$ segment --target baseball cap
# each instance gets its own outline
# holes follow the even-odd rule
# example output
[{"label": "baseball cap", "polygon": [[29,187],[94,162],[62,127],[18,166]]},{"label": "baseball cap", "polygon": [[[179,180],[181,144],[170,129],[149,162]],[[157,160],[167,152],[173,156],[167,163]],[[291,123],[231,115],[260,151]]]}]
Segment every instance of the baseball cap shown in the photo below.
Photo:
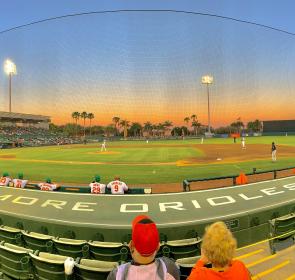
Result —
[{"label": "baseball cap", "polygon": [[155,223],[147,216],[143,215],[140,215],[135,218],[132,223],[132,240],[135,248],[141,256],[146,257],[151,256],[158,248],[160,240],[159,239],[159,235],[158,230]]},{"label": "baseball cap", "polygon": [[46,178],[46,183],[51,184],[51,179],[50,178]]},{"label": "baseball cap", "polygon": [[96,182],[100,182],[101,179],[99,175],[95,175],[94,179],[95,181]]}]

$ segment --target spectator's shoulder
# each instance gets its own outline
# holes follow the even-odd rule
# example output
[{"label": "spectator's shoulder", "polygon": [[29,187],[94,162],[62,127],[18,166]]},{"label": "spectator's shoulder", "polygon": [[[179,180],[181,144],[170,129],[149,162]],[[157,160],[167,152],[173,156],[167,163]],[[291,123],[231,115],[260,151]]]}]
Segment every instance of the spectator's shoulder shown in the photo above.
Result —
[{"label": "spectator's shoulder", "polygon": [[177,280],[181,279],[180,278],[180,275],[179,270],[177,266],[174,261],[166,257],[161,257],[162,261],[165,263],[167,270],[167,272],[171,275]]},{"label": "spectator's shoulder", "polygon": [[112,270],[109,274],[107,278],[107,280],[116,280],[116,276],[118,269],[119,268],[116,268]]}]

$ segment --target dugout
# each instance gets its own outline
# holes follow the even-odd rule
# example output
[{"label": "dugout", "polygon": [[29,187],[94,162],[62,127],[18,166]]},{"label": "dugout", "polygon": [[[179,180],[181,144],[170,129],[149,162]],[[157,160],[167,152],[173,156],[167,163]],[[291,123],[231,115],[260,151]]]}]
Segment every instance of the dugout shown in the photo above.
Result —
[{"label": "dugout", "polygon": [[269,121],[263,121],[263,133],[266,134],[287,134],[285,133],[295,134],[295,120],[273,120]]},{"label": "dugout", "polygon": [[49,129],[50,117],[48,116],[29,114],[18,113],[12,112],[0,112],[0,126],[6,126],[27,127],[32,127],[36,128]]}]

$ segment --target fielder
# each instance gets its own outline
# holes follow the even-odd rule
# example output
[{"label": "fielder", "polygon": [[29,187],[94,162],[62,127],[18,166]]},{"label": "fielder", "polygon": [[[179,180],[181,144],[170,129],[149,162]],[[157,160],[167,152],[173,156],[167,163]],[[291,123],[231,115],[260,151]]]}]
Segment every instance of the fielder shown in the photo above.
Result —
[{"label": "fielder", "polygon": [[58,188],[57,184],[53,184],[50,178],[48,178],[47,177],[46,182],[42,183],[39,183],[38,186],[39,187],[41,191],[53,191],[57,189]]},{"label": "fielder", "polygon": [[106,151],[106,140],[103,140],[103,143],[101,145],[101,152],[104,151]]},{"label": "fielder", "polygon": [[99,177],[101,176],[97,175],[94,177],[94,181],[88,185],[91,187],[91,193],[96,194],[103,194],[105,193],[106,185],[104,184],[99,183],[101,178]]},{"label": "fielder", "polygon": [[116,176],[114,179],[114,181],[111,181],[107,186],[108,189],[111,189],[111,193],[114,194],[124,194],[124,192],[128,190],[128,187],[124,182],[120,181],[120,177]]},{"label": "fielder", "polygon": [[274,142],[272,142],[272,149],[271,147],[272,155],[272,162],[275,162],[276,160],[276,150],[277,152],[276,146]]},{"label": "fielder", "polygon": [[201,139],[201,143],[202,145],[204,141],[204,137],[202,137]]},{"label": "fielder", "polygon": [[242,149],[246,149],[245,143],[245,139],[243,136],[241,141],[242,147]]},{"label": "fielder", "polygon": [[25,188],[26,184],[27,186],[28,180],[24,180],[23,178],[23,174],[21,173],[18,174],[18,179],[14,179],[12,180],[13,182],[13,186],[16,188]]},{"label": "fielder", "polygon": [[10,179],[9,174],[10,173],[4,172],[2,177],[0,179],[0,186],[8,186],[11,181],[11,177]]}]

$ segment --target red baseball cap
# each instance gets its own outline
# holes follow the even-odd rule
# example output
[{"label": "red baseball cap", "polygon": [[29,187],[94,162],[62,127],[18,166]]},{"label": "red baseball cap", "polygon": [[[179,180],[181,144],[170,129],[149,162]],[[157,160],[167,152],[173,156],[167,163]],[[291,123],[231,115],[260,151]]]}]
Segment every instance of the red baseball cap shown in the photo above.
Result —
[{"label": "red baseball cap", "polygon": [[147,257],[153,254],[158,248],[160,240],[159,239],[159,235],[158,230],[155,223],[147,216],[144,215],[140,215],[135,218],[132,222],[132,240],[135,247],[138,252],[141,256]]}]

